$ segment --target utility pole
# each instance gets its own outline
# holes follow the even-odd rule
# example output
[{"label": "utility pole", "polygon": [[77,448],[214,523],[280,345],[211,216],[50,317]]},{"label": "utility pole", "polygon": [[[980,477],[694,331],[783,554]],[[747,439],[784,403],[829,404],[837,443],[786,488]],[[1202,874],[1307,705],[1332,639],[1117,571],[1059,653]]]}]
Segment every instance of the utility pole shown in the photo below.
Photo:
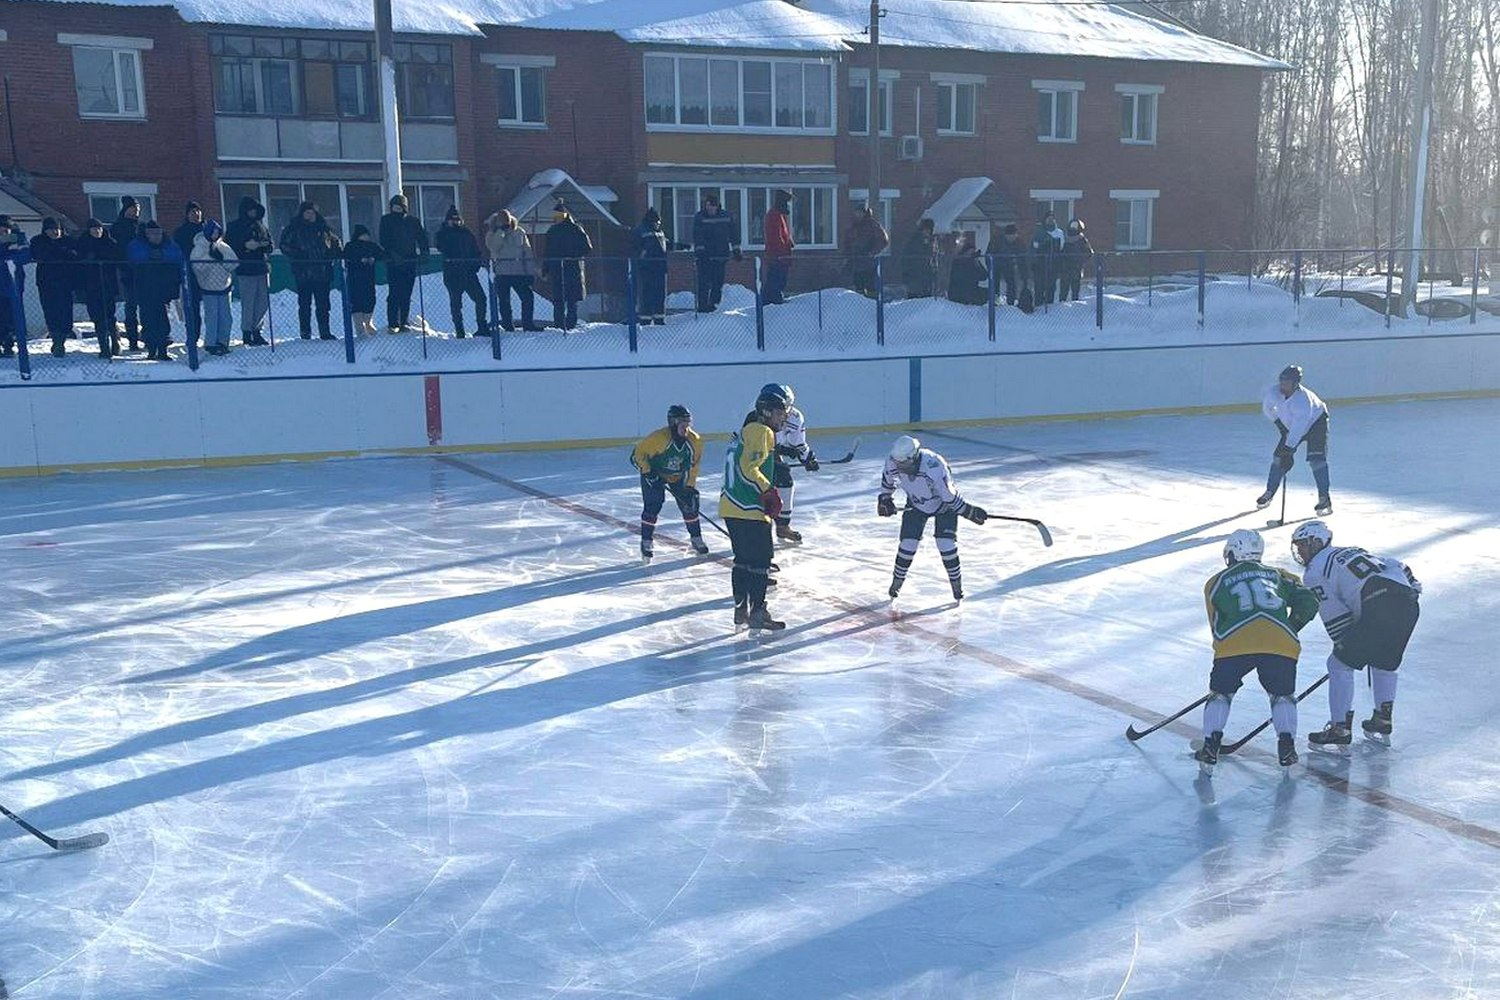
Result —
[{"label": "utility pole", "polygon": [[1438,0],[1423,0],[1422,22],[1420,39],[1418,75],[1409,151],[1408,180],[1410,249],[1402,280],[1399,315],[1405,316],[1414,303],[1420,281],[1425,206],[1432,112],[1431,90],[1435,49]]},{"label": "utility pole", "polygon": [[[883,13],[877,0],[872,0],[870,7],[870,18],[868,30],[871,53],[871,65],[868,92],[869,103],[868,118],[870,145],[869,190],[868,202],[872,214],[880,211],[881,200],[880,85],[879,21]],[[883,216],[877,214],[878,219],[884,224]]]},{"label": "utility pole", "polygon": [[384,179],[386,190],[386,202],[402,191],[400,140],[393,33],[392,0],[374,0],[375,43],[378,62],[378,76],[379,96],[384,137]]}]

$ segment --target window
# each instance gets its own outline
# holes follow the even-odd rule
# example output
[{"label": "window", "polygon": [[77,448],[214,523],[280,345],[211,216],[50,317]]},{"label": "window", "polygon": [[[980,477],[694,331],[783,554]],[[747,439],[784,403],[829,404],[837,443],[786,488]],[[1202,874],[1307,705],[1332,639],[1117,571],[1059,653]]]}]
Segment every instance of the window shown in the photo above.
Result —
[{"label": "window", "polygon": [[520,126],[545,126],[545,84],[544,69],[539,66],[499,65],[500,104],[499,120],[501,124]]},{"label": "window", "polygon": [[[848,86],[849,102],[848,109],[849,131],[854,134],[868,134],[869,102],[868,72],[858,76],[857,71],[851,71]],[[882,75],[878,90],[878,110],[880,134],[893,135],[893,129],[891,116],[893,80]]]},{"label": "window", "polygon": [[935,76],[938,104],[937,129],[940,134],[954,134],[969,135],[976,134],[977,83],[939,80]]},{"label": "window", "polygon": [[1064,228],[1075,216],[1075,204],[1082,196],[1082,190],[1050,189],[1032,189],[1029,193],[1033,202],[1035,219],[1040,223],[1050,211],[1055,217],[1059,226]]},{"label": "window", "polygon": [[424,184],[414,185],[408,184],[403,186],[403,192],[407,197],[411,212],[419,219],[430,234],[434,234],[441,228],[448,208],[458,206],[457,186],[450,184]]},{"label": "window", "polygon": [[258,115],[292,117],[368,119],[374,117],[371,96],[371,46],[365,42],[218,34],[210,36],[216,113],[228,115]]},{"label": "window", "polygon": [[[901,192],[897,189],[882,189],[878,205],[872,204],[875,216],[887,233],[891,234],[894,216],[894,204]],[[867,189],[849,189],[850,215],[852,220],[854,207],[863,204],[871,204]]]},{"label": "window", "polygon": [[131,48],[108,48],[77,45],[73,47],[75,83],[79,113],[86,118],[123,118],[144,119],[145,113],[139,49]]},{"label": "window", "polygon": [[1121,141],[1125,144],[1155,144],[1158,99],[1163,90],[1160,86],[1140,85],[1116,85],[1121,98]]},{"label": "window", "polygon": [[648,126],[696,131],[719,129],[765,129],[828,132],[833,128],[832,67],[831,63],[789,59],[769,60],[657,55],[644,57],[645,95],[645,118]]},{"label": "window", "polygon": [[452,56],[452,47],[446,44],[416,43],[395,43],[398,113],[406,120],[453,119],[455,114]]},{"label": "window", "polygon": [[104,183],[85,183],[83,187],[88,201],[90,216],[100,219],[107,227],[118,218],[121,207],[121,196],[128,195],[135,197],[140,206],[139,221],[143,223],[156,217],[155,199],[156,185],[144,185],[137,187]]},{"label": "window", "polygon": [[1110,193],[1115,202],[1115,247],[1120,250],[1149,249],[1152,244],[1154,216],[1154,203],[1160,191],[1115,190]]},{"label": "window", "polygon": [[1038,138],[1044,142],[1077,142],[1078,94],[1085,86],[1077,81],[1032,80],[1032,87],[1036,90],[1038,99]]},{"label": "window", "polygon": [[383,209],[380,185],[374,184],[323,182],[283,182],[231,181],[221,184],[222,220],[232,220],[238,217],[241,198],[248,196],[266,206],[265,222],[275,241],[295,217],[300,204],[305,201],[315,202],[331,228],[347,240],[356,224],[362,224],[375,233]]},{"label": "window", "polygon": [[[669,239],[685,243],[691,243],[693,215],[701,208],[702,197],[712,192],[720,197],[721,208],[734,216],[739,225],[739,240],[746,249],[759,249],[764,247],[764,217],[770,205],[772,187],[651,185],[648,201],[660,214]],[[787,186],[792,195],[791,226],[794,240],[801,247],[831,249],[837,245],[834,201],[836,190],[833,186]]]}]

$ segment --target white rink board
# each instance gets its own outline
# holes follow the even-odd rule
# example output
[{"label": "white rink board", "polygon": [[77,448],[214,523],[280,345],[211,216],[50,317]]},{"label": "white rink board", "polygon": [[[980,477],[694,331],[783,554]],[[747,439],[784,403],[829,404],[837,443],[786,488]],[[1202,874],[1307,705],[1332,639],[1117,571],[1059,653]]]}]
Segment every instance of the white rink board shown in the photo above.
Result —
[{"label": "white rink board", "polygon": [[1383,340],[1324,341],[976,355],[807,362],[372,376],[101,385],[31,385],[0,390],[0,413],[10,430],[0,448],[0,473],[14,475],[70,468],[148,466],[160,463],[213,463],[409,451],[431,447],[424,381],[437,377],[441,394],[439,448],[484,449],[615,441],[637,437],[662,424],[666,405],[680,402],[692,408],[699,430],[722,435],[737,428],[761,383],[791,383],[813,406],[816,427],[859,429],[937,423],[1255,405],[1264,388],[1290,360],[1305,365],[1309,384],[1330,400],[1500,391],[1500,334]]}]

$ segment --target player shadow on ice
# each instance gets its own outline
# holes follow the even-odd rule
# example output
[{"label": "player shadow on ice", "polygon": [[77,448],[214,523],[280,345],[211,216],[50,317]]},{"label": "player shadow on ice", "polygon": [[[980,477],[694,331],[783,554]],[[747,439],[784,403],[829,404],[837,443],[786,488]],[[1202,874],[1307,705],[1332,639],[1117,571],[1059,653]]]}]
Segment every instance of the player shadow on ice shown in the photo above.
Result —
[{"label": "player shadow on ice", "polygon": [[[237,671],[255,670],[312,659],[353,646],[409,634],[466,619],[516,608],[530,603],[599,590],[606,590],[645,578],[648,570],[636,563],[601,568],[559,578],[529,582],[476,593],[447,596],[426,601],[352,613],[263,634],[189,664],[125,678],[117,683],[135,684],[174,679],[220,669]],[[684,558],[657,568],[677,569],[696,564],[694,559]]]}]

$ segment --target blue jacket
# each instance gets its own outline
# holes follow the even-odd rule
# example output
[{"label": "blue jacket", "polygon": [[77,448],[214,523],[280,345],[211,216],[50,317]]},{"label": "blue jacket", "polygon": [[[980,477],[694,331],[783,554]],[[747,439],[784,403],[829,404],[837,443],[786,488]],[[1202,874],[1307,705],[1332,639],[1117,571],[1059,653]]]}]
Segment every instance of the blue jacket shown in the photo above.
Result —
[{"label": "blue jacket", "polygon": [[184,258],[181,249],[164,235],[162,243],[153,247],[143,235],[131,241],[127,249],[127,259],[134,278],[134,286],[137,299],[143,302],[168,302],[180,297],[183,274]]}]

